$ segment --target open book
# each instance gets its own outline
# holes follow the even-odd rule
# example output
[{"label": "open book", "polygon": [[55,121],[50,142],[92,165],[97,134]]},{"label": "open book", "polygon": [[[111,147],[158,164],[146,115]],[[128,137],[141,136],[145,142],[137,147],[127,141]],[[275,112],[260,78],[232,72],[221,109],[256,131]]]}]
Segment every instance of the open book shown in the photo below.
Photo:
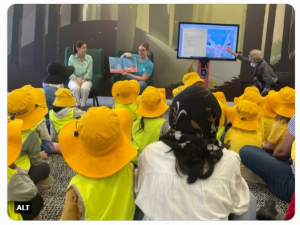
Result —
[{"label": "open book", "polygon": [[113,57],[109,57],[109,59],[110,73],[114,73],[131,72],[137,72],[137,65],[136,58],[127,58]]}]

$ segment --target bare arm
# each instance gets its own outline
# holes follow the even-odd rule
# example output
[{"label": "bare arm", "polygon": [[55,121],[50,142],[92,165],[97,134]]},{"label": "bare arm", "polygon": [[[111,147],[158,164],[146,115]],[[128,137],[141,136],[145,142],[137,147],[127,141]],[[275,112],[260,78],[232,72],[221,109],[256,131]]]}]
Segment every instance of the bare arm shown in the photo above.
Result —
[{"label": "bare arm", "polygon": [[233,52],[231,48],[232,47],[227,46],[226,49],[226,51],[235,56],[236,58],[238,55],[238,53]]},{"label": "bare arm", "polygon": [[276,146],[276,145],[270,142],[267,143],[263,142],[263,148],[267,149],[268,150],[274,150]]},{"label": "bare arm", "polygon": [[120,58],[122,58],[126,56],[126,57],[133,58],[132,54],[128,52],[124,52],[126,53],[122,54]]},{"label": "bare arm", "polygon": [[72,186],[67,190],[65,202],[60,220],[80,220],[82,216],[82,207],[80,201],[76,192],[74,188]]},{"label": "bare arm", "polygon": [[143,74],[142,76],[138,76],[131,74],[127,72],[125,72],[121,74],[124,75],[129,76],[139,81],[146,81],[149,77],[150,76],[144,73]]},{"label": "bare arm", "polygon": [[274,157],[280,160],[284,161],[288,160],[291,156],[291,150],[294,139],[295,141],[295,137],[288,129],[284,137],[284,138],[279,146],[274,150],[273,157]]}]

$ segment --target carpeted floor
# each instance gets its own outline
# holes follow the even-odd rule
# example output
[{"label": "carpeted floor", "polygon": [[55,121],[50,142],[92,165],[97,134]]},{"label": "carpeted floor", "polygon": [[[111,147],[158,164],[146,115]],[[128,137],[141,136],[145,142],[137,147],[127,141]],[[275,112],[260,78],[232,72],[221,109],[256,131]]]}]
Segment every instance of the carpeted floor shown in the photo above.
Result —
[{"label": "carpeted floor", "polygon": [[[71,169],[63,159],[62,155],[56,154],[51,154],[46,161],[49,163],[51,170],[51,174],[54,178],[54,183],[50,189],[44,190],[40,190],[39,193],[43,196],[45,204],[43,209],[40,215],[40,220],[59,220],[64,205],[65,195],[69,181],[76,173]],[[265,200],[269,199],[273,199],[276,203],[276,210],[280,213],[286,214],[287,209],[289,203],[281,200],[269,191],[269,190],[265,185],[247,182],[250,189],[257,199],[257,211],[264,204]]]}]

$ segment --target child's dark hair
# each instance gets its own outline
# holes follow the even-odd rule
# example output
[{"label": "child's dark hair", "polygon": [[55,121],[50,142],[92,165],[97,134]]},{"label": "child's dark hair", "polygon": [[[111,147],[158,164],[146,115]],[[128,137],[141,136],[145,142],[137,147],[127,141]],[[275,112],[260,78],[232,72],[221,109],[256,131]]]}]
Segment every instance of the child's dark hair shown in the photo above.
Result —
[{"label": "child's dark hair", "polygon": [[66,107],[59,107],[55,106],[53,109],[54,112],[56,113],[60,111],[64,108]]},{"label": "child's dark hair", "polygon": [[83,41],[80,40],[73,43],[73,54],[72,52],[73,55],[77,53],[77,49],[75,48],[80,48],[83,46],[81,45],[87,44]]},{"label": "child's dark hair", "polygon": [[282,120],[283,123],[287,123],[288,124],[291,118],[285,117],[278,114],[277,113],[276,118],[277,121]]},{"label": "child's dark hair", "polygon": [[217,151],[212,151],[207,149],[207,145],[216,142],[215,137],[211,139],[199,139],[198,145],[192,144],[191,148],[179,150],[172,149],[169,151],[173,151],[176,160],[175,165],[175,170],[180,177],[180,172],[188,176],[187,181],[188,184],[192,184],[198,180],[196,179],[205,179],[209,178],[212,174],[214,170],[216,163],[219,162],[223,155],[222,147]]},{"label": "child's dark hair", "polygon": [[139,125],[139,129],[135,132],[137,133],[135,134],[143,132],[145,128],[145,125],[144,121],[145,117],[141,117]]}]

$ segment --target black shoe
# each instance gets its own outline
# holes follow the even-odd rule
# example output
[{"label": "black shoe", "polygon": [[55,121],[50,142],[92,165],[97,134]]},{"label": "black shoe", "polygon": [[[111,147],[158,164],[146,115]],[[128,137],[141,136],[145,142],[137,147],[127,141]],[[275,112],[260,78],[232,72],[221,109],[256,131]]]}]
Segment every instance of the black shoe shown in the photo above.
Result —
[{"label": "black shoe", "polygon": [[265,201],[264,206],[261,207],[257,212],[256,220],[276,220],[276,217],[278,213],[275,208],[275,201],[271,199]]}]

